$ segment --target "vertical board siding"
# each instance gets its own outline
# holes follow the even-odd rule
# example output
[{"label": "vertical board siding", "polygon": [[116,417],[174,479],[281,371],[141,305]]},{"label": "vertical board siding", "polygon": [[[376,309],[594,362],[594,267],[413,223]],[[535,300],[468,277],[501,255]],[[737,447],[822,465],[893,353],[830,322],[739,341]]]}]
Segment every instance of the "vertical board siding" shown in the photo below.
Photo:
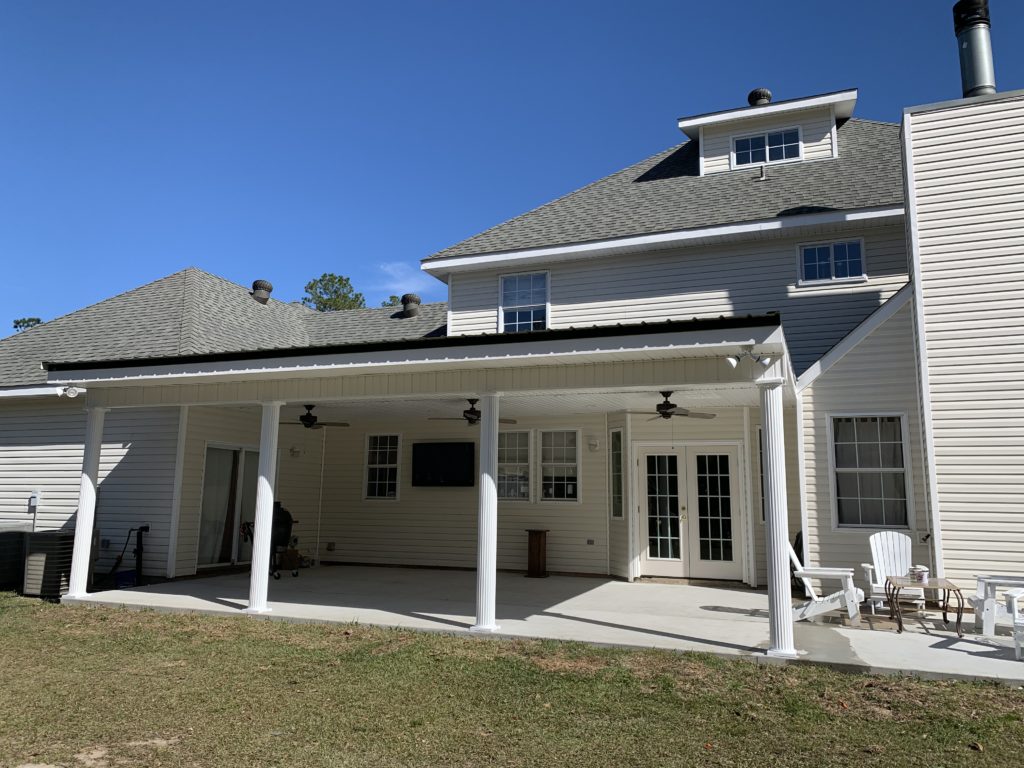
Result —
[{"label": "vertical board siding", "polygon": [[[780,312],[795,371],[801,373],[907,282],[906,238],[902,225],[863,230],[868,281],[798,286],[798,245],[850,238],[854,235],[828,235],[768,240],[757,243],[696,247],[684,250],[550,265],[551,328],[603,325]],[[461,275],[451,297],[453,335],[497,332],[498,269]]]},{"label": "vertical board siding", "polygon": [[[97,552],[97,569],[101,574],[111,569],[131,528],[148,523],[151,529],[145,540],[144,574],[165,577],[177,438],[178,407],[113,410],[106,415],[101,455],[96,522],[100,537],[111,543]],[[43,498],[38,510],[37,525],[39,530],[73,529],[81,475],[85,420],[82,404],[22,404],[0,407],[0,521],[31,521],[28,498],[37,489]],[[129,569],[135,564],[130,551],[135,547],[133,538],[120,568]]]},{"label": "vertical board siding", "polygon": [[911,176],[916,207],[920,271],[918,276],[934,441],[934,457],[945,572],[952,578],[969,582],[977,572],[1024,573],[1024,401],[1021,386],[1024,364],[1024,276],[1020,261],[1024,244],[1024,99],[1017,95],[1007,99],[986,100],[913,114],[910,119]]},{"label": "vertical board siding", "polygon": [[[476,532],[479,486],[464,488],[415,487],[411,486],[412,444],[416,442],[479,440],[479,430],[456,422],[382,423],[369,431],[361,428],[331,430],[328,435],[320,555],[326,561],[475,568],[477,552]],[[532,479],[535,499],[539,494],[539,429],[581,429],[580,464],[581,502],[523,502],[499,501],[498,568],[526,569],[527,528],[548,528],[547,565],[551,571],[605,574],[608,570],[607,513],[607,445],[604,415],[568,416],[557,421],[522,419],[514,426],[502,426],[502,431],[533,430],[533,456]],[[363,489],[366,434],[402,434],[399,500],[365,500]],[[600,448],[592,452],[587,445],[591,436],[598,440]]]},{"label": "vertical board siding", "polygon": [[901,309],[807,388],[803,391],[805,464],[805,483],[808,525],[805,542],[810,565],[854,568],[856,581],[864,588],[861,564],[872,562],[868,538],[880,528],[837,528],[833,497],[834,480],[830,462],[829,424],[830,414],[906,414],[907,430],[904,440],[910,456],[907,472],[908,496],[912,494],[913,508],[910,512],[910,530],[903,531],[912,538],[914,563],[928,564],[931,560],[929,546],[919,540],[930,528],[925,500],[925,478],[916,370],[913,363],[915,352],[911,304]]},{"label": "vertical board siding", "polygon": [[732,122],[725,126],[705,127],[703,131],[704,145],[702,149],[704,174],[731,171],[730,158],[733,137],[741,137],[759,133],[786,129],[799,128],[801,133],[803,161],[827,159],[835,156],[832,140],[833,123],[830,108],[823,108],[789,115],[773,116],[743,121]]}]

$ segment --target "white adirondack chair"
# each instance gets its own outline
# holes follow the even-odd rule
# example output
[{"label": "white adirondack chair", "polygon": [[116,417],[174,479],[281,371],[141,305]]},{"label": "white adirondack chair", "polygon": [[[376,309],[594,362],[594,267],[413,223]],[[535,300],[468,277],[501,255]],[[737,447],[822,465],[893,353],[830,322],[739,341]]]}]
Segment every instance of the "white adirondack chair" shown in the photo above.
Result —
[{"label": "white adirondack chair", "polygon": [[[853,579],[854,569],[847,568],[804,567],[793,547],[789,545],[789,556],[794,568],[794,576],[802,581],[809,600],[793,608],[794,621],[806,620],[830,611],[844,609],[853,625],[859,625],[860,621],[859,607],[864,598],[863,591],[855,587]],[[812,579],[827,580],[838,580],[841,584],[841,590],[824,596],[819,596],[812,584]]]},{"label": "white adirondack chair", "polygon": [[1021,604],[1024,604],[1024,588],[1019,588],[1010,590],[1005,593],[1005,604],[1007,613],[1013,618],[1013,637],[1015,648],[1015,655],[1017,660],[1022,660],[1022,646],[1024,646],[1024,613],[1021,612]]},{"label": "white adirondack chair", "polygon": [[[912,543],[910,537],[905,534],[894,531],[884,531],[870,535],[869,540],[873,564],[862,564],[866,581],[869,585],[869,598],[872,614],[883,605],[886,598],[885,584],[888,576],[903,577],[907,575],[912,564]],[[908,588],[900,591],[900,600],[904,602],[912,602],[920,608],[924,608],[924,589]]]}]

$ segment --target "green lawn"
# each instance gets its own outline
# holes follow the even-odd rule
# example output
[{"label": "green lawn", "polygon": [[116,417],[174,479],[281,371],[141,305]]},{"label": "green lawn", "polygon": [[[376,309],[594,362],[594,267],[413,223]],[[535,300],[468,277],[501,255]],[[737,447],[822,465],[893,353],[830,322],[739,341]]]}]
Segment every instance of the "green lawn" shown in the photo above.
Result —
[{"label": "green lawn", "polygon": [[983,684],[928,682],[853,675],[810,666],[769,667],[701,655],[598,649],[579,644],[456,637],[363,627],[325,626],[50,605],[0,592],[0,766],[53,765],[98,768],[121,766],[598,766],[929,766],[1009,766],[1024,760],[1024,691]]}]

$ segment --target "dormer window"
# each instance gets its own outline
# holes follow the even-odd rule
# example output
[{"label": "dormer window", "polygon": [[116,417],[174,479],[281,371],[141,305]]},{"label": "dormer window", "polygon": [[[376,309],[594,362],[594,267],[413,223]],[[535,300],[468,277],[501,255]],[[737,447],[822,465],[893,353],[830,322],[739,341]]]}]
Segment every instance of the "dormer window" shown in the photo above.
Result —
[{"label": "dormer window", "polygon": [[866,279],[862,240],[827,243],[800,246],[800,284],[836,281],[857,281]]},{"label": "dormer window", "polygon": [[733,167],[800,160],[801,156],[800,132],[797,127],[780,131],[770,132],[734,139],[733,156]]},{"label": "dormer window", "polygon": [[501,276],[500,281],[501,306],[499,309],[500,333],[518,333],[547,329],[548,281],[548,274],[543,272]]}]

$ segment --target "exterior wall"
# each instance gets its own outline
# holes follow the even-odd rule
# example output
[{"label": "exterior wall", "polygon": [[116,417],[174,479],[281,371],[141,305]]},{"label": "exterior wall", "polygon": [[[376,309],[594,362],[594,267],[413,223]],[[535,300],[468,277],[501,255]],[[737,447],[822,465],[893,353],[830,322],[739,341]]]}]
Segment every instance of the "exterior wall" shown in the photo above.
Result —
[{"label": "exterior wall", "polygon": [[926,409],[930,406],[935,482],[945,573],[952,578],[970,581],[975,573],[1024,573],[1024,402],[1020,391],[1024,366],[1024,273],[1020,261],[1024,238],[1024,96],[1019,92],[990,98],[973,99],[908,114],[904,126],[908,164],[908,216],[914,213],[915,279],[920,308],[916,319],[927,362],[923,372]]},{"label": "exterior wall", "polygon": [[733,137],[741,137],[762,132],[799,128],[801,133],[803,161],[808,161],[833,158],[837,155],[833,143],[834,120],[830,108],[825,107],[791,114],[736,121],[726,125],[706,127],[703,132],[703,145],[702,150],[704,175],[731,170],[730,159]]},{"label": "exterior wall", "polygon": [[[411,486],[412,444],[417,441],[470,440],[478,443],[478,431],[455,422],[382,423],[369,432],[353,428],[328,431],[320,555],[328,561],[474,568],[477,556],[476,530],[479,488],[428,488]],[[550,571],[605,574],[608,570],[607,444],[604,414],[568,416],[557,421],[519,419],[518,425],[502,425],[502,431],[534,430],[532,479],[535,499],[539,491],[538,429],[581,429],[580,468],[581,501],[577,502],[499,502],[498,567],[504,569],[526,569],[527,528],[549,528],[547,562]],[[363,499],[366,434],[401,434],[399,500]],[[598,439],[600,449],[591,452],[587,445],[591,437]]]},{"label": "exterior wall", "polygon": [[[97,508],[97,525],[101,539],[109,539],[111,545],[97,552],[97,570],[101,573],[108,571],[120,551],[130,528],[147,523],[152,527],[145,540],[144,573],[151,576],[165,577],[175,468],[179,408],[148,408],[108,412],[105,420]],[[32,520],[27,500],[32,492],[40,490],[42,501],[37,511],[38,530],[74,529],[73,517],[77,509],[85,426],[83,403],[42,401],[0,405],[0,521]],[[130,550],[134,548],[134,538],[120,568],[129,570],[134,564]]]},{"label": "exterior wall", "polygon": [[[785,334],[797,374],[809,366],[907,282],[906,238],[903,226],[896,225],[836,235],[807,236],[730,245],[708,246],[625,257],[561,263],[550,265],[550,328],[560,328],[766,313],[776,311],[782,314]],[[863,236],[868,281],[798,286],[798,245]],[[450,335],[497,332],[499,278],[504,269],[458,274],[450,291],[451,314]]]},{"label": "exterior wall", "polygon": [[838,527],[834,505],[834,475],[831,463],[828,425],[832,414],[858,415],[901,414],[906,416],[907,434],[903,436],[910,456],[907,474],[909,503],[907,533],[914,542],[914,563],[931,563],[930,547],[920,540],[930,529],[926,505],[922,434],[914,357],[915,353],[911,303],[901,309],[803,391],[803,433],[805,456],[805,489],[808,527],[805,536],[805,548],[810,565],[854,568],[857,581],[863,582],[861,564],[872,561],[867,537],[881,529]]}]

